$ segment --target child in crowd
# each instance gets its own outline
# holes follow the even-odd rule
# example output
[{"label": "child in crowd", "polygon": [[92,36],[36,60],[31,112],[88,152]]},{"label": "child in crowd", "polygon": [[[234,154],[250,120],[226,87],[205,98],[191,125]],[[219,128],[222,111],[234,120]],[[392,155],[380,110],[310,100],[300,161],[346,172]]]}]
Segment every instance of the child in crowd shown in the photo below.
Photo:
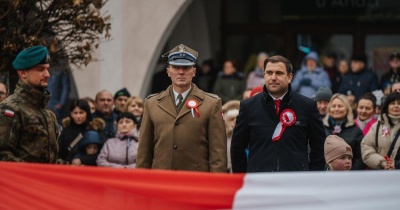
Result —
[{"label": "child in crowd", "polygon": [[353,155],[351,147],[346,143],[343,139],[336,135],[330,135],[326,138],[324,147],[325,157],[326,163],[328,167],[327,171],[339,171],[350,170],[352,167],[352,159]]},{"label": "child in crowd", "polygon": [[72,165],[86,165],[97,166],[97,165],[96,161],[101,149],[102,145],[102,141],[100,135],[95,131],[90,130],[85,133],[79,146],[79,153],[76,155],[72,161]]}]

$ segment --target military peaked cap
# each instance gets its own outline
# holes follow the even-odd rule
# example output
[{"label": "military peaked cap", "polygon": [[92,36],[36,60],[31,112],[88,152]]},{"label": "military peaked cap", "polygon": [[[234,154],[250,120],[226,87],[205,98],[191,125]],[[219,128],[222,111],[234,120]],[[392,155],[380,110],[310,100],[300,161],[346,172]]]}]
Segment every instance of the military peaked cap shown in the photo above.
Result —
[{"label": "military peaked cap", "polygon": [[195,65],[198,56],[198,52],[182,44],[180,44],[168,52],[162,55],[162,57],[168,57],[168,63],[172,65],[181,66],[191,66]]}]

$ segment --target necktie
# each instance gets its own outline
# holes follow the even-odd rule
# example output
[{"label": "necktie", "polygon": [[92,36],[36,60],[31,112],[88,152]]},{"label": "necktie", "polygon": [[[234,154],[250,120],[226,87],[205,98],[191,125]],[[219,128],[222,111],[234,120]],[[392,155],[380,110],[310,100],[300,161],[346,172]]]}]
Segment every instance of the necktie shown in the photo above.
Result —
[{"label": "necktie", "polygon": [[181,94],[180,93],[177,97],[178,101],[179,100],[177,105],[176,106],[178,107],[182,104],[183,98]]},{"label": "necktie", "polygon": [[275,102],[275,106],[277,116],[278,115],[280,107],[281,99],[276,99]]}]

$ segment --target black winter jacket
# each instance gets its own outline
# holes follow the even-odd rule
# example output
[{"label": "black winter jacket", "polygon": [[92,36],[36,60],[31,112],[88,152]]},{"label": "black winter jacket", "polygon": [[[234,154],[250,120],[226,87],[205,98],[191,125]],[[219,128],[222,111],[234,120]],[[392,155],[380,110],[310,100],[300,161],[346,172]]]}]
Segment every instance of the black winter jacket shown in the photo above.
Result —
[{"label": "black winter jacket", "polygon": [[[268,93],[265,86],[263,94],[258,94],[248,99],[241,102],[240,108],[233,134],[231,149],[231,156],[233,172],[263,172],[286,171],[296,171],[323,170],[325,165],[324,156],[324,142],[326,137],[323,125],[319,115],[315,101],[292,91],[289,84],[289,90],[282,100],[279,114],[286,109],[290,109],[294,111],[296,118],[294,125],[287,127],[282,135],[280,140],[272,142],[273,133],[279,121],[278,117],[275,111],[275,104],[272,97]],[[249,154],[247,162],[245,149],[249,147]],[[310,153],[308,153],[308,144],[310,147]]]},{"label": "black winter jacket", "polygon": [[[357,127],[356,127],[355,123],[351,123],[346,125],[342,125],[340,133],[335,134],[345,140],[345,142],[351,146],[353,152],[352,165],[352,170],[364,170],[366,167],[363,162],[362,160],[361,153],[361,149],[360,145],[362,140],[364,136],[361,130]],[[326,135],[332,135],[334,130],[334,126],[325,121],[324,123]]]}]

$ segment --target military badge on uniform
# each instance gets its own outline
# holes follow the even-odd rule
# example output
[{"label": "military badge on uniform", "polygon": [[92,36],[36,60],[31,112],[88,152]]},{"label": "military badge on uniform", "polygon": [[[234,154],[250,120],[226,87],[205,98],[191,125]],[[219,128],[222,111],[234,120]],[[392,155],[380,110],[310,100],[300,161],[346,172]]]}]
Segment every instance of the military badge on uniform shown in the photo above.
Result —
[{"label": "military badge on uniform", "polygon": [[187,101],[186,105],[190,110],[191,108],[192,117],[195,118],[195,114],[196,112],[196,116],[199,117],[200,117],[200,114],[198,108],[197,108],[199,104],[196,100],[192,99],[191,99]]},{"label": "military badge on uniform", "polygon": [[13,113],[15,112],[7,109],[3,111],[3,115],[8,117],[13,118],[15,113]]},{"label": "military badge on uniform", "polygon": [[382,128],[382,137],[388,137],[390,133],[390,130],[385,124]]},{"label": "military badge on uniform", "polygon": [[288,127],[294,125],[296,121],[296,116],[293,110],[289,109],[286,109],[281,112],[279,120],[281,120],[280,121],[275,129],[272,137],[272,141],[274,142],[280,140],[281,137],[287,126]]}]

